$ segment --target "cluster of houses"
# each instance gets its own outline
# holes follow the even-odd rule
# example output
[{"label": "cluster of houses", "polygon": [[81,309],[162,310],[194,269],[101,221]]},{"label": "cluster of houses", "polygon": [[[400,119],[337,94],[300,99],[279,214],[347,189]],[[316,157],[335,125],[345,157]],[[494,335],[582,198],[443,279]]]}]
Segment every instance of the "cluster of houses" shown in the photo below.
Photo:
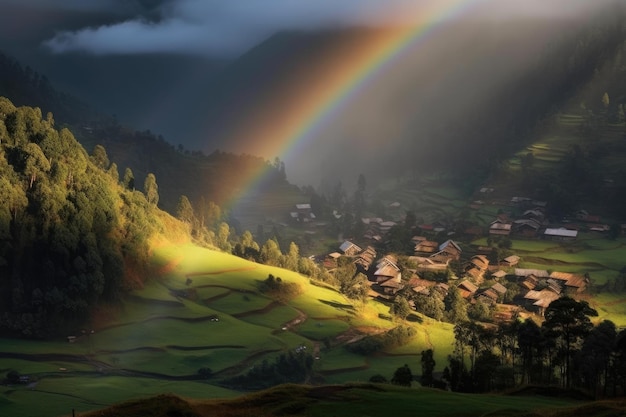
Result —
[{"label": "cluster of houses", "polygon": [[[542,201],[538,201],[527,198],[519,197],[513,197],[510,204],[514,206],[526,208],[521,215],[515,219],[510,219],[507,214],[498,215],[496,219],[490,224],[488,232],[490,236],[507,236],[511,235],[529,238],[540,237],[548,240],[568,242],[573,241],[577,238],[580,226],[576,223],[570,221],[566,219],[565,226],[555,227],[550,227],[545,213],[546,203]],[[593,215],[584,210],[579,210],[574,216],[576,221],[584,224],[586,229],[590,231],[601,232],[606,232],[611,228],[606,224],[600,223],[601,219],[599,215]]]},{"label": "cluster of houses", "polygon": [[[408,257],[417,267],[410,270],[410,278],[403,280],[403,271],[394,255],[386,255],[377,260],[376,250],[369,245],[364,249],[349,241],[345,241],[339,246],[338,251],[328,254],[323,264],[330,270],[337,266],[337,259],[342,256],[350,257],[357,266],[358,270],[367,275],[371,286],[371,296],[391,299],[400,291],[408,288],[416,294],[429,295],[436,291],[445,296],[452,285],[456,285],[462,296],[471,303],[479,300],[490,305],[501,304],[508,290],[505,284],[516,283],[518,288],[515,304],[529,311],[542,314],[551,302],[563,295],[575,295],[584,292],[589,283],[588,277],[564,272],[516,268],[521,259],[518,255],[512,255],[500,260],[496,265],[491,265],[487,255],[476,254],[463,263],[461,276],[445,282],[440,282],[422,278],[423,271],[445,271],[451,261],[460,261],[462,254],[461,245],[453,240],[447,240],[440,244],[417,235],[414,239],[416,255]],[[487,279],[490,285],[483,285]]]}]

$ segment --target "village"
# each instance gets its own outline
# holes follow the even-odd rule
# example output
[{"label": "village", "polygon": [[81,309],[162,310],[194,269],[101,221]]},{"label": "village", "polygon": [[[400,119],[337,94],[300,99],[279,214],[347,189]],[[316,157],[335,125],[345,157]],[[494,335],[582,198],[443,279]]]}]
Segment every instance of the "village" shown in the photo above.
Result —
[{"label": "village", "polygon": [[[611,227],[601,223],[600,217],[581,210],[575,213],[571,219],[562,219],[556,224],[550,222],[546,215],[546,202],[523,197],[512,197],[508,204],[513,210],[499,214],[485,227],[474,225],[467,228],[457,241],[455,232],[449,231],[449,225],[438,222],[417,225],[413,230],[419,232],[411,237],[412,254],[385,253],[385,242],[390,230],[395,227],[402,227],[403,219],[361,218],[365,231],[361,237],[342,241],[336,250],[317,259],[331,274],[338,265],[338,260],[343,257],[349,257],[360,272],[367,276],[370,287],[369,296],[390,302],[398,295],[406,296],[411,307],[416,308],[412,299],[414,295],[430,296],[436,294],[444,298],[452,286],[456,287],[463,298],[470,304],[480,302],[488,306],[492,313],[491,318],[494,322],[508,322],[515,318],[535,314],[541,317],[551,302],[565,295],[576,298],[587,292],[591,284],[589,275],[545,269],[522,268],[523,258],[511,250],[498,250],[497,245],[477,245],[470,242],[481,236],[486,236],[488,242],[501,242],[509,239],[540,240],[554,241],[557,245],[575,242],[581,229],[606,235]],[[309,204],[298,204],[290,216],[294,221],[313,224],[316,220]],[[391,208],[399,209],[400,203],[390,203]],[[481,205],[483,201],[474,201],[471,206]],[[512,216],[513,211],[520,215]]]}]

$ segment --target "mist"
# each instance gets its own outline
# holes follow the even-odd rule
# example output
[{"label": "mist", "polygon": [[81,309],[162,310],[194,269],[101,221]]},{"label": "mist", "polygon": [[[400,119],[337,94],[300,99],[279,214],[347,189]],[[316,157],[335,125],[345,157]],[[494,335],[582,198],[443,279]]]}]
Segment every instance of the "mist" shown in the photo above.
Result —
[{"label": "mist", "polygon": [[54,4],[67,9],[113,10],[118,7],[127,14],[123,17],[105,24],[80,28],[76,30],[62,30],[42,43],[53,53],[83,52],[98,55],[117,54],[167,53],[230,56],[240,55],[262,40],[279,31],[292,30],[317,30],[341,27],[362,26],[413,25],[422,22],[424,18],[445,21],[451,19],[474,17],[497,19],[513,17],[571,17],[582,16],[613,1],[555,0],[548,2],[537,0],[518,1],[512,0],[388,0],[384,2],[377,0],[322,0],[312,1],[268,0],[261,2],[254,0],[225,1],[221,0],[196,0],[125,2],[110,0],[91,2],[36,1],[30,0],[26,3],[34,7],[49,7]]}]

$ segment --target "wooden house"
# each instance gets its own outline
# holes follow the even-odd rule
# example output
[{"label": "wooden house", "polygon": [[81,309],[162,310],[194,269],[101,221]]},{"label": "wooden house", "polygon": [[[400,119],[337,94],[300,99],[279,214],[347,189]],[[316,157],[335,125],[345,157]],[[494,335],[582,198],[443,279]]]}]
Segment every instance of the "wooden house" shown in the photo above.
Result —
[{"label": "wooden house", "polygon": [[511,222],[505,222],[499,219],[497,219],[490,224],[489,231],[490,235],[502,236],[506,236],[510,235],[512,226]]},{"label": "wooden house", "polygon": [[517,235],[527,237],[535,237],[538,233],[542,226],[541,223],[534,219],[518,219],[513,222],[512,232]]},{"label": "wooden house", "polygon": [[512,267],[516,266],[519,262],[521,258],[519,256],[515,255],[511,255],[503,259],[501,262],[502,265],[508,267]]},{"label": "wooden house", "polygon": [[561,282],[565,291],[569,293],[577,294],[585,291],[589,283],[589,279],[584,276],[570,273],[554,271],[550,274],[550,278]]},{"label": "wooden house", "polygon": [[442,243],[439,247],[437,252],[430,256],[430,258],[441,261],[449,260],[453,260],[458,261],[460,258],[462,250],[458,243],[457,243],[452,240],[447,240],[446,242]]},{"label": "wooden house", "polygon": [[457,286],[460,292],[462,297],[466,299],[469,298],[475,294],[478,289],[478,286],[477,286],[468,280],[464,280]]},{"label": "wooden house", "polygon": [[415,245],[414,251],[417,256],[423,255],[427,256],[437,252],[439,245],[436,241],[422,240]]},{"label": "wooden house", "polygon": [[500,279],[504,278],[507,274],[506,272],[502,270],[500,270],[493,272],[491,275],[492,278],[496,279]]},{"label": "wooden house", "polygon": [[354,256],[360,253],[362,250],[360,247],[355,244],[351,242],[346,240],[342,244],[339,248],[341,252],[347,256]]}]

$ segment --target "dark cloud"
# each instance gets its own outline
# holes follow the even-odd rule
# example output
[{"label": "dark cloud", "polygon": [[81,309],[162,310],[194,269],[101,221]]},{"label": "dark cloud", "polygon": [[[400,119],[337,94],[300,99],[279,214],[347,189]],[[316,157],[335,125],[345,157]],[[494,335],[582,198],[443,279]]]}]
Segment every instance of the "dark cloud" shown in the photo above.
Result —
[{"label": "dark cloud", "polygon": [[541,0],[387,0],[298,0],[187,0],[167,1],[149,0],[129,2],[102,0],[87,2],[78,0],[51,2],[32,0],[26,0],[34,5],[57,3],[63,7],[107,9],[114,5],[127,11],[136,10],[136,15],[109,24],[82,28],[78,30],[60,32],[44,43],[52,52],[61,53],[77,51],[95,54],[126,54],[164,52],[215,55],[228,55],[239,54],[273,33],[281,30],[298,29],[314,29],[344,25],[413,24],[424,18],[436,19],[476,13],[480,15],[497,17],[526,15],[563,16],[588,12],[588,8],[608,3],[612,0],[552,0],[548,2]]}]

